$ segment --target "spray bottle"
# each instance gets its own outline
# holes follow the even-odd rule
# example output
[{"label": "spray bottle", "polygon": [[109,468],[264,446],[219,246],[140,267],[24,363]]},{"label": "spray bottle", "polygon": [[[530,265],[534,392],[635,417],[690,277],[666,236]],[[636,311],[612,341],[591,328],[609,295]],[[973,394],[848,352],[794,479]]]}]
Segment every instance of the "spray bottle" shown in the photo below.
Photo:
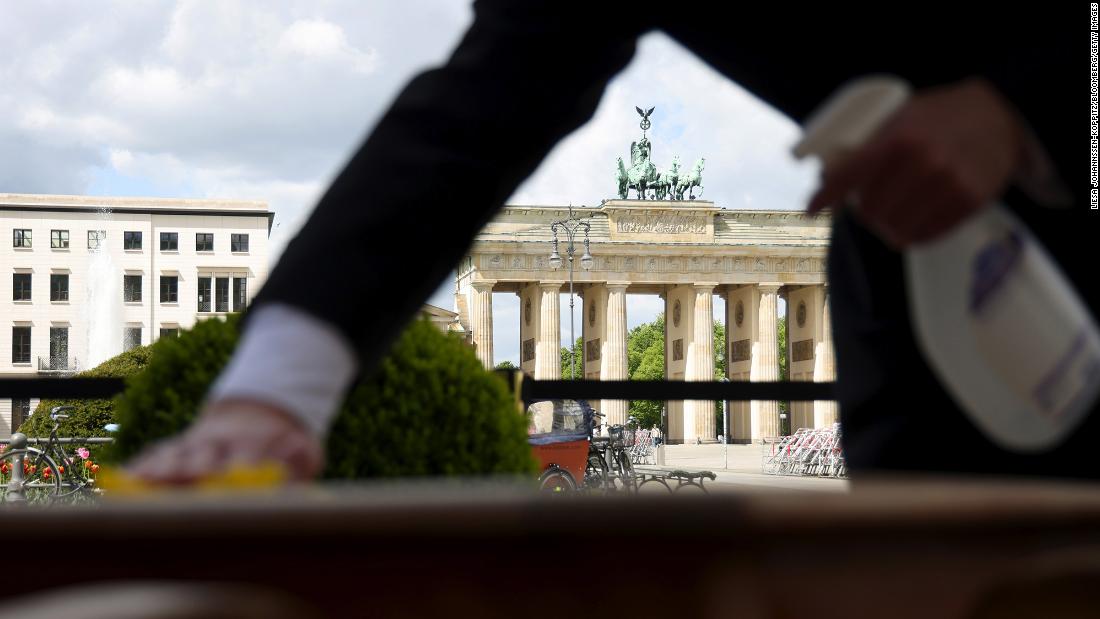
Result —
[{"label": "spray bottle", "polygon": [[[919,347],[943,385],[975,424],[994,442],[1012,451],[1035,452],[1055,447],[1087,416],[1100,394],[1100,331],[1088,308],[1037,238],[1003,205],[991,203],[939,237],[907,249],[903,255],[907,293]],[[856,80],[841,88],[808,120],[803,137],[793,150],[796,157],[818,156],[824,163],[863,144],[908,100],[911,90],[907,83],[893,76],[873,76]]]}]

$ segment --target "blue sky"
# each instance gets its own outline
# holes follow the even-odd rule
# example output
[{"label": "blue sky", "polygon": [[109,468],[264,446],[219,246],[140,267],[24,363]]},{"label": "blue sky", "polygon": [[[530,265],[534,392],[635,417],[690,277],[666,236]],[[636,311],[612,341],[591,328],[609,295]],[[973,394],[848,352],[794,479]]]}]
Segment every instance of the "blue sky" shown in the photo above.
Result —
[{"label": "blue sky", "polygon": [[[0,25],[4,54],[0,56],[0,144],[0,192],[265,199],[277,215],[272,235],[273,260],[302,223],[323,190],[406,81],[420,71],[444,61],[473,17],[468,4],[451,0],[356,0],[247,2],[231,0],[180,0],[152,3],[109,0],[93,3],[74,0],[51,3],[7,3]],[[796,164],[787,152],[799,134],[796,125],[721,76],[663,34],[644,36],[632,63],[610,83],[592,121],[562,141],[509,202],[528,204],[596,204],[613,193],[615,157],[625,156],[639,131],[635,106],[657,107],[652,119],[653,159],[662,168],[677,154],[685,165],[705,156],[704,197],[727,209],[799,209],[814,187],[815,164]],[[514,295],[494,295],[497,360],[517,360],[518,301]],[[656,296],[628,296],[629,325],[651,320],[662,307]],[[451,284],[445,281],[429,302],[451,308]],[[568,334],[567,299],[563,296],[563,342]]]}]

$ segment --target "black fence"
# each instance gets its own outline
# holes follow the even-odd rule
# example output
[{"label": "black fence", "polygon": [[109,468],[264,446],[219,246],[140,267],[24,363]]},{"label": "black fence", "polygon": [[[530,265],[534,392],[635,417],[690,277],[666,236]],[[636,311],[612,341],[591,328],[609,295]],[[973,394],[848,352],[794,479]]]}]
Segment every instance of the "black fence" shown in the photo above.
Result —
[{"label": "black fence", "polygon": [[[834,384],[798,381],[757,382],[737,381],[730,382],[642,381],[538,380],[521,379],[515,374],[507,375],[514,390],[519,389],[518,398],[526,402],[548,399],[627,400],[723,400],[731,401],[774,400],[802,401],[832,400]],[[0,398],[86,399],[111,398],[124,390],[124,380],[120,378],[34,378],[0,378]]]}]

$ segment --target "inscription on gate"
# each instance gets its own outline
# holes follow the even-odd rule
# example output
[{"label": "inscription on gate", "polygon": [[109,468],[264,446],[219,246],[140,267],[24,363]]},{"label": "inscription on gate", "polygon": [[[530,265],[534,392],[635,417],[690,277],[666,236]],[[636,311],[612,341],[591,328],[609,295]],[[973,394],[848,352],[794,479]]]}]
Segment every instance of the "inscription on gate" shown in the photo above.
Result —
[{"label": "inscription on gate", "polygon": [[731,362],[747,361],[751,359],[751,343],[749,339],[742,339],[730,343],[731,350],[730,355]]},{"label": "inscription on gate", "polygon": [[522,358],[521,362],[526,362],[535,359],[535,342],[534,338],[523,340],[522,349]]},{"label": "inscription on gate", "polygon": [[683,338],[674,340],[673,345],[673,361],[678,361],[683,359]]},{"label": "inscription on gate", "polygon": [[705,217],[670,213],[646,213],[638,215],[620,215],[616,222],[616,231],[622,233],[681,234],[707,234],[707,222]]},{"label": "inscription on gate", "polygon": [[585,360],[589,362],[592,361],[596,361],[600,359],[600,338],[585,341]]},{"label": "inscription on gate", "polygon": [[814,358],[814,344],[812,339],[807,339],[794,342],[792,345],[792,359],[794,362],[810,360]]}]

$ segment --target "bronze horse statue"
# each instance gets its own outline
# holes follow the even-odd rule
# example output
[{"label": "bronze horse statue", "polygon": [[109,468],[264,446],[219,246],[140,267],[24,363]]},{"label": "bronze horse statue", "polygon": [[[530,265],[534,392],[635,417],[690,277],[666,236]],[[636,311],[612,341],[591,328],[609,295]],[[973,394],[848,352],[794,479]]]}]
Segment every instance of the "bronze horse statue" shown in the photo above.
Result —
[{"label": "bronze horse statue", "polygon": [[626,168],[621,157],[617,159],[618,171],[617,179],[620,199],[627,199],[630,189],[635,189],[638,199],[646,199],[648,191],[658,185],[660,181],[660,176],[657,172],[656,167],[650,160],[651,145],[648,139],[643,137],[640,142],[632,142],[631,147],[631,168]]}]

